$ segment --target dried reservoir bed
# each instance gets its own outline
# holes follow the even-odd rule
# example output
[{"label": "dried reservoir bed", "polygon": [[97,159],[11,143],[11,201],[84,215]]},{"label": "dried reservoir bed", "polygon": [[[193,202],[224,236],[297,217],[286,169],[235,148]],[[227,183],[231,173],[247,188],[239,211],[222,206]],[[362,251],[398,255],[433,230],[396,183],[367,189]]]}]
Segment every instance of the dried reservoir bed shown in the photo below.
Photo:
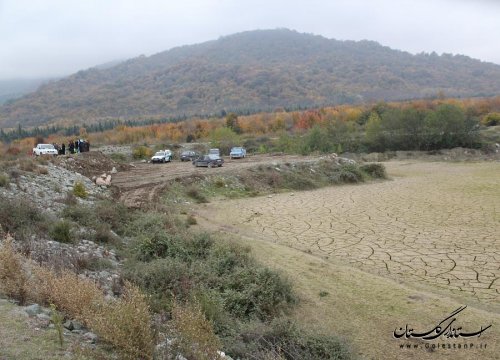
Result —
[{"label": "dried reservoir bed", "polygon": [[[395,346],[388,334],[399,324],[412,321],[430,327],[432,321],[462,305],[469,305],[465,319],[479,328],[486,321],[495,323],[490,333],[482,338],[490,341],[490,348],[482,353],[441,353],[446,358],[471,358],[481,354],[487,358],[496,358],[495,345],[499,316],[500,280],[500,164],[496,162],[464,163],[436,162],[399,162],[385,162],[391,180],[358,185],[345,185],[304,192],[288,193],[248,199],[226,200],[197,206],[193,209],[202,220],[201,224],[239,237],[256,249],[263,261],[282,269],[292,277],[310,304],[303,309],[305,321],[318,311],[321,304],[329,304],[337,309],[325,309],[318,321],[326,329],[342,333],[355,343],[361,357],[374,358],[385,354],[383,346]],[[367,338],[362,329],[353,329],[352,325],[368,318],[376,323],[366,327],[388,332],[376,335],[388,338],[381,342]],[[320,300],[312,291],[330,290],[332,294]],[[424,353],[404,353],[406,358],[425,358]],[[330,312],[335,313],[336,319],[328,319]]]}]

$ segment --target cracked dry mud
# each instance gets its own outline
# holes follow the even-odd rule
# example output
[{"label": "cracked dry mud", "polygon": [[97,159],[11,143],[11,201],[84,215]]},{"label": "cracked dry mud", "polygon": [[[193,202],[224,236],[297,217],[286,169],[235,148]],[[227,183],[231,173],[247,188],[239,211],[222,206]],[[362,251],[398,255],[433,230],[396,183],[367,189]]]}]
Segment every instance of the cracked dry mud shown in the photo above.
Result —
[{"label": "cracked dry mud", "polygon": [[229,224],[236,231],[245,231],[253,236],[328,258],[337,258],[368,271],[414,283],[422,283],[470,296],[481,302],[498,305],[500,297],[500,163],[416,163],[391,162],[386,164],[392,180],[360,185],[331,187],[317,190],[292,194],[288,193],[250,199],[226,201],[210,205],[204,210],[216,215],[221,223]]}]

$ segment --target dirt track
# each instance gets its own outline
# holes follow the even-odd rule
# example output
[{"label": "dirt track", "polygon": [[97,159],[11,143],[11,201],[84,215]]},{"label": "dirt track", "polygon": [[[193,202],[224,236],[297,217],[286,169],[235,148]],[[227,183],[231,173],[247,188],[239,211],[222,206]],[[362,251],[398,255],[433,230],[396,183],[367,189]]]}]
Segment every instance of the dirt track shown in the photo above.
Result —
[{"label": "dirt track", "polygon": [[498,304],[500,300],[500,193],[498,186],[500,167],[499,163],[468,163],[388,162],[386,166],[394,180],[360,185],[339,186],[292,194],[280,194],[275,196],[217,202],[199,209],[199,215],[219,224],[226,231],[233,231],[328,258],[335,258],[371,272],[412,283],[420,283],[473,298],[482,303]]},{"label": "dirt track", "polygon": [[274,162],[285,162],[304,161],[317,159],[319,157],[306,157],[293,155],[273,156],[262,156],[256,155],[244,159],[232,160],[226,157],[223,167],[210,169],[201,167],[196,168],[189,162],[174,161],[166,164],[137,163],[132,170],[118,173],[114,175],[112,183],[120,190],[120,200],[128,206],[135,207],[139,207],[142,203],[153,200],[164,186],[167,181],[183,177],[197,175],[203,175],[229,172],[233,173],[246,168],[260,164],[271,164]]}]

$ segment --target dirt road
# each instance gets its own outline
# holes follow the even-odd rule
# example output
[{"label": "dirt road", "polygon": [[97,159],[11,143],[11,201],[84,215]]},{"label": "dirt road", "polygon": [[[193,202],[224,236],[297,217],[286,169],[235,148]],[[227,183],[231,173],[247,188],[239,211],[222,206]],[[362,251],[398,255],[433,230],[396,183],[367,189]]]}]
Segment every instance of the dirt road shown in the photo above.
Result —
[{"label": "dirt road", "polygon": [[316,161],[319,157],[306,157],[294,155],[268,156],[270,155],[255,155],[243,159],[231,160],[226,157],[223,167],[211,168],[195,167],[189,162],[174,161],[170,163],[161,164],[143,163],[138,163],[129,171],[119,172],[113,176],[112,184],[120,190],[120,200],[129,207],[138,207],[145,202],[152,201],[158,194],[165,185],[167,181],[187,176],[223,173],[233,173],[246,168],[261,164],[271,164],[275,162]]}]

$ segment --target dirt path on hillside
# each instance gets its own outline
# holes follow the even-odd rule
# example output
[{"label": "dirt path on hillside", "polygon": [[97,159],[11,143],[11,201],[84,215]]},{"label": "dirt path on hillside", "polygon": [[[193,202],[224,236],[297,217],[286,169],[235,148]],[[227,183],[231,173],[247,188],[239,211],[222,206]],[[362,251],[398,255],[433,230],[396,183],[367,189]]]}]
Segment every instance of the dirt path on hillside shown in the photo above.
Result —
[{"label": "dirt path on hillside", "polygon": [[224,166],[217,168],[207,168],[195,167],[189,162],[174,161],[170,163],[161,164],[143,163],[137,163],[131,170],[119,172],[113,176],[112,184],[120,190],[120,201],[130,207],[140,207],[143,203],[152,201],[161,191],[168,181],[178,178],[198,175],[203,176],[208,174],[227,173],[235,173],[241,170],[260,164],[272,164],[276,162],[316,161],[320,157],[306,157],[294,155],[282,155],[278,156],[260,155],[256,155],[242,159],[232,160],[225,158]]}]

